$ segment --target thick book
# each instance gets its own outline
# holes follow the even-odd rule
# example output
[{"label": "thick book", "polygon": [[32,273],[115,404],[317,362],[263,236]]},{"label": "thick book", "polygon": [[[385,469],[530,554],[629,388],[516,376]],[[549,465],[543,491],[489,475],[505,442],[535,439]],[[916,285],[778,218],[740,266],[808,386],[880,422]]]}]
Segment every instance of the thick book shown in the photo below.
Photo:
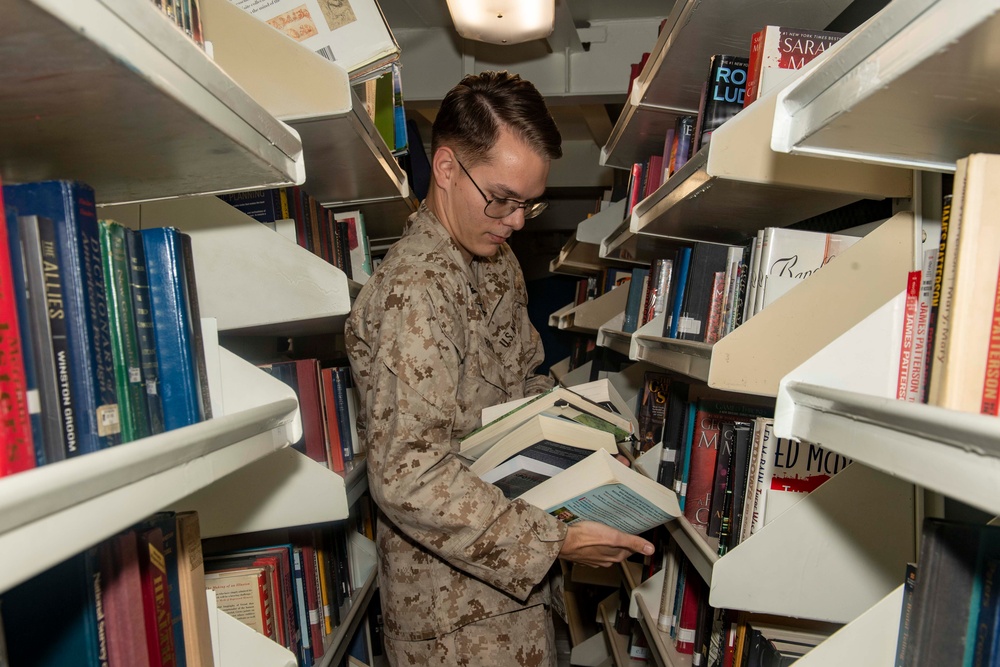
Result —
[{"label": "thick book", "polygon": [[99,220],[99,229],[108,305],[108,320],[113,358],[123,441],[127,442],[143,438],[151,434],[147,405],[147,396],[141,372],[141,355],[137,337],[129,277],[129,265],[124,227],[113,221]]},{"label": "thick book", "polygon": [[990,353],[993,320],[999,316],[996,285],[1000,276],[1000,231],[991,221],[1000,203],[995,183],[1000,174],[1000,155],[974,154],[957,161],[942,288],[943,300],[938,315],[938,338],[931,369],[929,403],[950,409],[978,413],[982,410],[984,394],[991,398],[996,392],[995,382],[991,382],[991,394],[985,394],[987,373],[996,374],[1000,359]]},{"label": "thick book", "polygon": [[725,273],[729,246],[709,243],[696,242],[692,248],[686,286],[682,302],[676,337],[683,340],[705,342],[709,327],[709,321],[716,274],[720,272]]},{"label": "thick book", "polygon": [[9,250],[7,217],[3,213],[0,201],[0,253],[5,261],[0,262],[0,396],[3,400],[0,408],[0,478],[36,467],[36,459],[29,403],[29,398],[34,398],[37,405],[37,388],[33,397],[29,396],[29,384],[25,369],[20,320],[18,303],[23,293],[14,282],[14,262],[7,260]]},{"label": "thick book", "polygon": [[768,25],[752,35],[751,42],[744,105],[748,106],[759,97],[791,80],[796,72],[841,39],[845,34],[839,32]]},{"label": "thick book", "polygon": [[541,509],[570,524],[582,520],[597,521],[631,534],[639,534],[679,516],[680,510],[675,494],[661,485],[626,466],[604,449],[600,449],[558,475],[538,485],[521,495],[520,499]]},{"label": "thick book", "polygon": [[542,413],[569,418],[587,425],[600,428],[613,433],[617,442],[623,442],[632,436],[634,428],[630,420],[595,403],[564,387],[555,387],[519,405],[510,412],[486,424],[470,433],[461,440],[459,453],[464,457],[471,460],[477,459],[492,447],[502,437],[534,416]]},{"label": "thick book", "polygon": [[171,617],[171,611],[166,559],[163,553],[163,531],[157,527],[150,527],[137,533],[139,564],[143,610],[147,640],[147,651],[151,667],[174,667],[177,663]]},{"label": "thick book", "polygon": [[324,431],[326,439],[327,457],[331,470],[338,472],[343,472],[345,468],[345,455],[341,444],[340,417],[338,409],[334,379],[334,369],[330,368],[320,368],[323,408],[323,417],[325,421]]},{"label": "thick book", "polygon": [[148,274],[142,237],[139,231],[124,227],[129,265],[129,283],[132,300],[132,311],[135,319],[136,335],[140,358],[140,370],[146,394],[146,404],[151,433],[156,434],[164,431],[162,395],[159,379],[159,366],[157,357]]},{"label": "thick book", "polygon": [[98,618],[98,608],[102,603],[97,548],[90,548],[3,593],[3,620],[9,665],[20,667],[109,667],[103,621]]},{"label": "thick book", "polygon": [[726,121],[735,116],[743,107],[748,65],[748,58],[724,54],[716,54],[711,57],[708,76],[699,107],[698,124],[695,133],[695,152],[710,144],[712,133]]},{"label": "thick book", "polygon": [[142,598],[142,577],[140,571],[137,535],[130,529],[103,541],[98,547],[100,562],[101,580],[109,663],[113,665],[134,665],[138,667],[149,667],[148,644]]},{"label": "thick book", "polygon": [[62,279],[62,308],[67,336],[67,351],[63,358],[57,360],[61,394],[67,390],[72,400],[72,410],[64,416],[73,423],[65,429],[67,456],[71,457],[116,445],[121,442],[121,428],[109,329],[106,321],[107,303],[93,188],[80,182],[55,180],[3,186],[5,204],[16,206],[20,216],[35,215],[53,220],[57,255]]},{"label": "thick book", "polygon": [[193,341],[194,331],[188,301],[179,232],[172,228],[150,228],[141,231],[146,260],[159,376],[160,394],[162,402],[165,430],[172,430],[200,422],[203,415],[199,396],[200,390]]},{"label": "thick book", "polygon": [[201,418],[205,420],[213,418],[212,412],[204,338],[201,325],[201,318],[193,249],[193,244],[191,236],[181,231],[178,235],[182,254],[182,260],[181,264],[184,270],[184,292],[187,298],[188,311],[190,315],[192,334],[192,348],[198,385],[197,397]]},{"label": "thick book", "polygon": [[213,667],[214,663],[209,613],[205,591],[205,572],[199,520],[197,512],[178,512],[175,517],[176,525],[176,542],[178,581],[181,617],[183,618],[183,639],[186,664],[190,667]]},{"label": "thick book", "polygon": [[67,348],[61,274],[55,252],[55,230],[51,220],[34,216],[22,216],[18,219],[28,296],[28,320],[37,377],[41,415],[41,443],[46,463],[52,463],[66,458],[66,442],[64,426],[73,424],[62,413],[66,406],[72,415],[72,396],[67,392],[64,397],[60,393],[60,380],[57,370],[57,355],[65,357]]}]

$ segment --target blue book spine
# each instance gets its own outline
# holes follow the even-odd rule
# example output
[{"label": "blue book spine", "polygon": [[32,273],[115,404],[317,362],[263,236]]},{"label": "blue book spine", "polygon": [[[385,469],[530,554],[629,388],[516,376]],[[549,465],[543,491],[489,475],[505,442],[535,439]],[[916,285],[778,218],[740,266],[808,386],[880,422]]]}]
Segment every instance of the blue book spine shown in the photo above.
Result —
[{"label": "blue book spine", "polygon": [[293,563],[293,574],[295,590],[296,607],[301,643],[301,653],[300,658],[302,667],[308,667],[313,664],[311,641],[305,589],[305,576],[301,548],[295,546],[292,551]]},{"label": "blue book spine", "polygon": [[3,186],[5,201],[17,208],[19,215],[35,215],[51,219],[54,223],[58,257],[63,278],[63,294],[68,343],[68,359],[56,361],[71,365],[72,371],[69,381],[74,403],[74,442],[67,434],[67,456],[75,456],[120,444],[120,423],[101,253],[93,189],[84,183],[68,181],[45,181]]},{"label": "blue book spine", "polygon": [[634,333],[638,326],[643,299],[643,285],[649,274],[649,268],[635,268],[632,272],[623,320],[622,331],[628,333]]},{"label": "blue book spine", "polygon": [[678,329],[686,288],[692,250],[690,247],[684,247],[679,252],[679,262],[675,279],[677,286],[674,296],[674,300],[671,306],[671,316],[669,322],[669,330],[666,337],[671,338],[676,338],[678,334]]},{"label": "blue book spine", "polygon": [[21,236],[16,211],[13,207],[6,207],[8,251],[12,275],[18,321],[18,329],[27,393],[27,404],[36,466],[42,466],[47,462],[43,440],[43,428],[35,349],[31,329],[29,311],[29,301],[40,297],[28,290]]},{"label": "blue book spine", "polygon": [[125,233],[129,270],[129,279],[138,346],[140,355],[140,369],[146,393],[148,414],[151,434],[164,432],[163,408],[160,396],[159,372],[156,351],[150,294],[144,248],[141,235],[138,231],[126,228]]},{"label": "blue book spine", "polygon": [[177,230],[172,228],[154,228],[141,231],[146,261],[151,303],[155,346],[158,365],[164,427],[168,431],[201,422],[198,398],[198,381],[192,344],[193,330],[185,289],[181,247]]},{"label": "blue book spine", "polygon": [[78,554],[4,593],[3,598],[3,618],[9,664],[21,667],[108,667],[106,639],[97,549],[93,548],[83,553]]},{"label": "blue book spine", "polygon": [[341,446],[345,463],[353,460],[354,456],[353,441],[353,436],[351,431],[350,414],[347,403],[348,399],[347,390],[350,380],[350,369],[346,367],[334,368],[333,381],[335,393],[335,404],[337,412]]}]

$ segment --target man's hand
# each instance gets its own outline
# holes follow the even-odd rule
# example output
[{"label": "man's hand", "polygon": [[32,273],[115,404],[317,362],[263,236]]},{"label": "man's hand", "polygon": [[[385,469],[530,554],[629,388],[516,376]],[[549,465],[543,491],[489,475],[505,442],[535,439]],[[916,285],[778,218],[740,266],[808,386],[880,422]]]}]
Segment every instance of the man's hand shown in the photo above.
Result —
[{"label": "man's hand", "polygon": [[624,560],[633,553],[641,552],[646,555],[652,555],[655,547],[645,539],[622,532],[598,522],[588,521],[580,521],[569,526],[568,532],[559,555],[563,559],[595,567],[606,567]]}]

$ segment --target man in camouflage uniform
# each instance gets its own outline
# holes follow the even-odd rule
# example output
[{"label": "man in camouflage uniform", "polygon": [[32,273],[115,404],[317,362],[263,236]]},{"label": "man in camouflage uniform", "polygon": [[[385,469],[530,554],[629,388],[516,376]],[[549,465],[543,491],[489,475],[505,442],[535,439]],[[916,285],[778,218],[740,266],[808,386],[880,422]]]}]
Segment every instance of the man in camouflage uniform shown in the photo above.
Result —
[{"label": "man in camouflage uniform", "polygon": [[370,491],[380,510],[377,539],[387,654],[392,665],[555,665],[555,652],[546,575],[557,557],[593,565],[610,565],[637,551],[653,553],[649,542],[594,522],[569,526],[521,501],[507,501],[498,488],[479,479],[456,457],[460,438],[478,426],[482,408],[550,388],[550,379],[531,374],[543,357],[540,339],[527,317],[525,279],[505,239],[545,207],[541,201],[550,161],[561,156],[561,137],[536,88],[516,75],[489,72],[467,77],[446,96],[433,128],[430,191],[417,213],[410,217],[403,235],[357,297],[344,334],[361,405],[356,426],[367,453]]}]

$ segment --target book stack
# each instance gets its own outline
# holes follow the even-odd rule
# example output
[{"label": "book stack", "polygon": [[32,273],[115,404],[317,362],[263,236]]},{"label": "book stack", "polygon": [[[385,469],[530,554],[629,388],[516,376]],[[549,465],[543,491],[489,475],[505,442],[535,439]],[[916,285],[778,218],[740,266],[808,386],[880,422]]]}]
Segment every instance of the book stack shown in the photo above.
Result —
[{"label": "book stack", "polygon": [[615,459],[619,445],[630,444],[634,429],[631,415],[623,416],[620,409],[628,410],[612,385],[604,379],[571,389],[558,387],[537,396],[492,408],[488,414],[502,413],[491,421],[484,415],[484,425],[462,439],[459,453],[469,464],[471,470],[501,489],[507,498],[519,498],[569,523],[584,520],[600,521],[625,532],[639,534],[678,516],[680,509],[673,493]]},{"label": "book stack", "polygon": [[137,231],[97,218],[93,190],[81,182],[47,181],[3,186],[6,215],[0,221],[4,273],[0,274],[0,310],[3,315],[5,382],[16,407],[13,420],[5,420],[4,455],[0,474],[7,474],[96,451],[211,418],[211,405],[190,239],[172,227]]},{"label": "book stack", "polygon": [[298,186],[258,190],[218,195],[220,198],[247,215],[281,233],[287,234],[289,239],[341,270],[352,280],[364,284],[373,272],[371,253],[363,215],[359,210],[335,212],[325,207]]}]

